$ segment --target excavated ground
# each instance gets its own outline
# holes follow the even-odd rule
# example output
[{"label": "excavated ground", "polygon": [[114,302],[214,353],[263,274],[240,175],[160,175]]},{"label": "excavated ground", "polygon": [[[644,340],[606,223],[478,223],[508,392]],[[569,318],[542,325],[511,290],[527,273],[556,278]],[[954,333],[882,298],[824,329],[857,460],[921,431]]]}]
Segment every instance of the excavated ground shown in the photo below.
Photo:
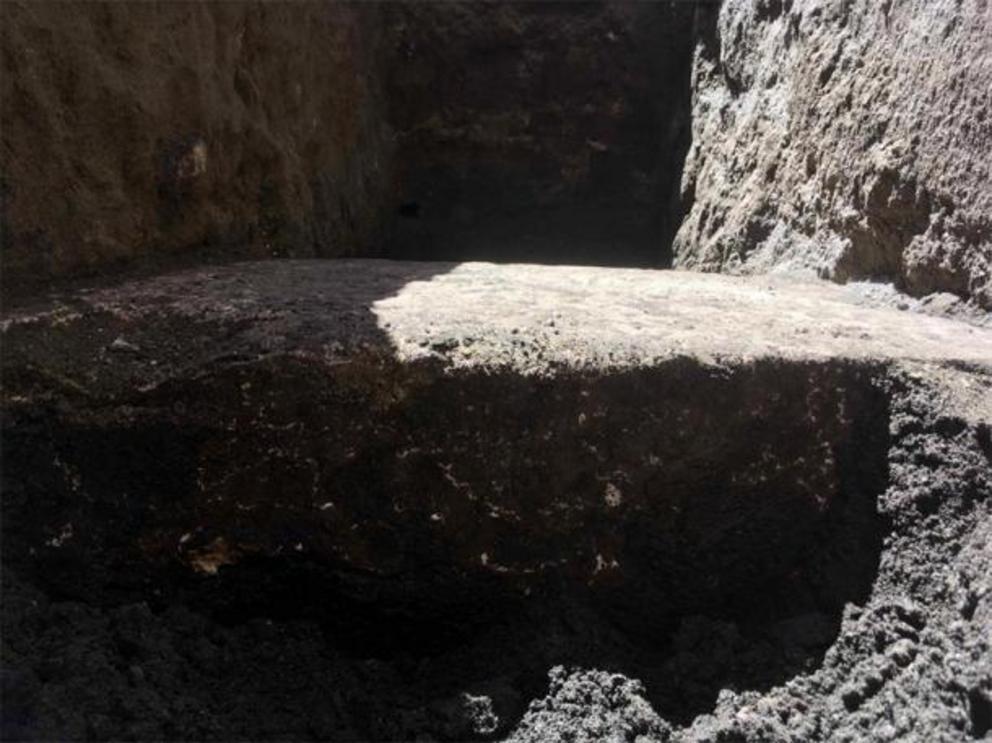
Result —
[{"label": "excavated ground", "polygon": [[985,737],[992,726],[992,330],[963,322],[868,306],[854,288],[628,269],[354,261],[289,261],[205,269],[58,296],[6,313],[3,323],[3,739],[598,740],[955,740]]}]

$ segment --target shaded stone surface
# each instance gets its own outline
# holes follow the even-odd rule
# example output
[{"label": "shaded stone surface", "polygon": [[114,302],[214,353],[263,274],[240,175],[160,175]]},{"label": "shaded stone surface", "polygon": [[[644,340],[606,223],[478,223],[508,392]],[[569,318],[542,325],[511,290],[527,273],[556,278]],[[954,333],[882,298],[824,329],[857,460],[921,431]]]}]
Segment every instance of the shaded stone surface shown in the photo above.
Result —
[{"label": "shaded stone surface", "polygon": [[680,216],[675,207],[682,162],[688,142],[689,78],[694,40],[694,4],[685,3],[593,2],[465,3],[399,3],[389,6],[384,20],[392,56],[385,82],[391,124],[397,135],[398,220],[389,251],[390,257],[425,259],[470,259],[656,266],[670,263],[669,246]]}]

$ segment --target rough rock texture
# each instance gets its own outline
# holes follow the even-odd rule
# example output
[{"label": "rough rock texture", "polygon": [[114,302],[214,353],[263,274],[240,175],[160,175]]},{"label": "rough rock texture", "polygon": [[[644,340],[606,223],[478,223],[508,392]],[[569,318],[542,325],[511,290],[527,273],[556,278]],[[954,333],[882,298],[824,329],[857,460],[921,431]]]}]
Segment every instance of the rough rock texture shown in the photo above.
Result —
[{"label": "rough rock texture", "polygon": [[448,259],[461,258],[660,265],[671,259],[667,252],[678,216],[672,212],[688,136],[689,82],[693,43],[693,9],[690,4],[625,2],[481,3],[397,3],[386,14],[391,57],[386,85],[391,123],[398,136],[398,186],[403,207],[391,249],[393,257]]},{"label": "rough rock texture", "polygon": [[[27,293],[55,277],[236,257],[376,255],[667,266],[674,250],[678,266],[723,271],[810,269],[835,279],[883,279],[916,296],[947,292],[992,308],[992,173],[987,154],[992,138],[988,90],[992,81],[992,11],[984,1],[826,2],[819,0],[729,0],[724,3],[459,3],[191,2],[161,3],[3,2],[0,89],[0,208],[5,290]],[[692,130],[681,204],[674,198]]]},{"label": "rough rock texture", "polygon": [[483,257],[664,264],[677,217],[673,208],[687,136],[693,11],[685,5],[635,3],[215,3],[195,1],[175,3],[3,3],[2,8],[0,212],[5,288],[25,295],[51,280],[136,267],[159,267],[237,257],[373,255],[385,251],[409,257]]},{"label": "rough rock texture", "polygon": [[511,734],[521,740],[892,739],[954,740],[987,732],[990,705],[989,514],[992,402],[992,330],[922,315],[860,306],[847,288],[636,270],[338,261],[249,264],[195,271],[78,294],[6,315],[3,323],[4,739],[484,739]]},{"label": "rough rock texture", "polygon": [[519,740],[543,740],[566,739],[579,743],[666,740],[670,737],[671,728],[657,713],[645,698],[645,689],[639,681],[602,671],[568,672],[563,666],[556,666],[549,672],[550,684],[548,696],[531,704],[525,722],[512,738]]},{"label": "rough rock texture", "polygon": [[708,270],[759,272],[782,269],[812,269],[833,279],[886,278],[915,295],[947,291],[992,308],[992,106],[992,7],[984,0],[914,0],[903,2],[793,0],[725,0],[698,52],[693,75],[692,145],[685,168],[682,196],[692,206],[677,236],[675,251],[678,266]]},{"label": "rough rock texture", "polygon": [[378,68],[380,23],[376,6],[344,3],[138,2],[5,2],[0,5],[0,64],[0,211],[5,289],[24,290],[59,276],[75,276],[119,265],[168,264],[211,256],[338,255],[365,253],[381,230],[390,184],[390,148]]},{"label": "rough rock texture", "polygon": [[[992,729],[992,497],[992,449],[989,424],[990,379],[985,376],[980,397],[962,406],[953,404],[942,387],[961,383],[953,377],[936,386],[923,375],[911,372],[896,374],[892,382],[890,484],[877,506],[890,522],[871,596],[862,605],[848,604],[838,634],[818,667],[770,689],[747,690],[727,684],[710,713],[701,715],[684,728],[639,737],[641,693],[617,678],[606,684],[588,670],[574,669],[566,683],[555,670],[548,698],[533,702],[511,741],[566,741],[611,721],[608,734],[619,741],[880,741],[913,740],[940,741],[985,740]],[[604,703],[601,690],[577,714],[567,690],[588,685],[625,690]],[[685,669],[706,661],[690,652]]]}]

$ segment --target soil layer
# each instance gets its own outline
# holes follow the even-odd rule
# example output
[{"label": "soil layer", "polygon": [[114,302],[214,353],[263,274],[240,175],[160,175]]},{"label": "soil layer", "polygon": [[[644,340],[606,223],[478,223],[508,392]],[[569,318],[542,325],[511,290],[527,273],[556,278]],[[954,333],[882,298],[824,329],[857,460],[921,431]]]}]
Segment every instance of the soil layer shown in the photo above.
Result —
[{"label": "soil layer", "polygon": [[250,264],[190,272],[66,295],[7,315],[3,323],[3,570],[4,739],[591,740],[956,740],[989,732],[992,609],[989,603],[992,331],[955,321],[863,306],[844,288],[632,270],[354,261]]}]

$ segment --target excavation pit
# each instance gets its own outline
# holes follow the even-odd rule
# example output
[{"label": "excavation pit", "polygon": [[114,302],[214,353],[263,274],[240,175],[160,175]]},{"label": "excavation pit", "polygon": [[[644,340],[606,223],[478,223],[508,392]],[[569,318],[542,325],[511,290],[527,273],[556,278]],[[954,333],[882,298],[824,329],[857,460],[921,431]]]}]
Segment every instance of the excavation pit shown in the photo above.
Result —
[{"label": "excavation pit", "polygon": [[[4,560],[7,570],[79,614],[66,646],[104,648],[122,676],[153,673],[163,694],[179,675],[241,737],[484,740],[507,733],[547,687],[547,671],[556,665],[601,669],[640,679],[655,710],[675,724],[711,710],[721,688],[764,690],[816,669],[840,629],[846,605],[863,605],[873,590],[888,523],[877,503],[890,484],[890,362],[900,345],[919,358],[938,353],[934,338],[971,331],[946,321],[852,308],[832,288],[833,303],[806,299],[819,321],[790,346],[768,293],[750,293],[746,281],[625,270],[345,262],[333,265],[304,262],[242,266],[176,275],[75,296],[45,310],[17,314],[5,325]],[[695,322],[708,329],[690,353],[680,344],[684,297],[692,297]],[[217,738],[184,712],[171,722],[179,737]],[[859,338],[858,318],[871,313],[878,340]],[[802,303],[793,295],[788,328],[804,325]],[[736,316],[709,297],[737,292]],[[60,683],[66,665],[45,666],[46,683]],[[609,316],[609,339],[587,317]],[[832,343],[863,355],[826,353]],[[229,693],[215,679],[238,679]]]},{"label": "excavation pit", "polygon": [[[343,657],[381,660],[458,657],[484,681],[497,642],[530,649],[532,660],[500,668],[539,687],[548,666],[558,663],[612,667],[650,682],[685,632],[730,632],[736,643],[755,643],[763,628],[799,621],[807,643],[782,637],[799,664],[829,646],[845,602],[863,602],[874,577],[883,530],[874,502],[886,483],[887,415],[869,371],[853,365],[757,363],[728,370],[679,359],[648,370],[537,379],[508,374],[437,375],[424,363],[401,369],[370,358],[330,367],[289,357],[242,363],[132,397],[125,416],[15,424],[6,446],[16,464],[5,473],[23,490],[23,507],[9,514],[19,538],[37,546],[28,573],[58,597],[111,607],[142,600],[159,612],[181,604],[227,626],[258,620],[314,622]],[[659,707],[675,719],[696,714],[714,699],[660,681]]]}]

